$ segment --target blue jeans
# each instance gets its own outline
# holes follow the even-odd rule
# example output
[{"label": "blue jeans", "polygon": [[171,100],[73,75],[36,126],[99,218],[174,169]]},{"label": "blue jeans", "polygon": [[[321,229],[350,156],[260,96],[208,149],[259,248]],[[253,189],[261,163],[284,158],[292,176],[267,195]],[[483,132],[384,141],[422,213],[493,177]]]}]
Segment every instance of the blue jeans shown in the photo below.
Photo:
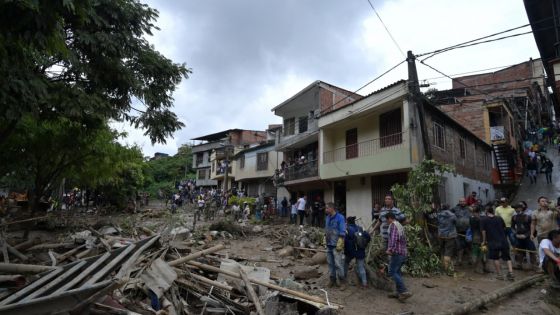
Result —
[{"label": "blue jeans", "polygon": [[[367,278],[365,268],[365,260],[364,258],[360,259],[356,258],[356,272],[359,278],[362,285],[367,285]],[[345,277],[348,277],[348,271],[349,265],[351,261],[354,258],[346,257],[345,256],[344,271]]]},{"label": "blue jeans", "polygon": [[407,290],[402,279],[401,269],[406,260],[406,256],[399,255],[395,254],[393,254],[390,259],[389,270],[389,274],[393,279],[396,285],[396,289],[398,294],[403,293],[407,291]]},{"label": "blue jeans", "polygon": [[512,227],[506,227],[506,235],[512,247],[516,247],[517,245],[517,239],[515,235],[515,234],[511,228]]},{"label": "blue jeans", "polygon": [[336,281],[336,279],[343,280],[345,279],[344,260],[344,253],[336,251],[335,246],[328,246],[327,253],[327,260],[329,269],[330,277],[331,281]]}]

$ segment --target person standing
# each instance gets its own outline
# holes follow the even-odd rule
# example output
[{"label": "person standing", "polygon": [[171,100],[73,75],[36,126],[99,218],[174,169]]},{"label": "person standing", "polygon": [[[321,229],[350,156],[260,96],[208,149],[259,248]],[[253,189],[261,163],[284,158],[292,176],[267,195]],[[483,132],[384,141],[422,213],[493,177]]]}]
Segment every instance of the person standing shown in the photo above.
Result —
[{"label": "person standing", "polygon": [[381,210],[379,214],[379,221],[375,225],[373,229],[374,231],[380,227],[382,237],[383,237],[385,248],[387,248],[388,240],[388,228],[389,224],[386,219],[386,215],[389,213],[394,213],[395,217],[398,222],[404,224],[406,220],[405,216],[400,210],[400,209],[394,206],[394,199],[392,194],[386,194],[384,199],[385,205]]},{"label": "person standing", "polygon": [[468,206],[465,198],[460,198],[458,203],[451,211],[455,214],[456,218],[456,224],[457,236],[456,240],[457,246],[457,260],[456,262],[458,266],[462,265],[463,261],[463,256],[464,252],[468,249],[468,243],[466,239],[467,230],[469,229],[471,213],[470,207]]},{"label": "person standing", "polygon": [[532,184],[536,184],[537,180],[538,163],[537,160],[536,156],[529,154],[526,168],[527,166],[528,175],[530,179],[530,183]]},{"label": "person standing", "polygon": [[356,272],[360,280],[362,288],[367,288],[367,278],[365,268],[365,250],[371,239],[370,235],[360,226],[355,223],[356,217],[352,216],[347,218],[347,232],[345,238],[345,242],[344,246],[345,256],[344,272],[346,277],[348,276],[348,268],[352,259],[356,258]]},{"label": "person standing", "polygon": [[303,226],[305,216],[305,212],[307,200],[307,196],[302,195],[298,200],[296,205],[298,213],[299,219],[299,224]]},{"label": "person standing", "polygon": [[553,162],[549,159],[547,158],[546,157],[542,167],[544,170],[545,175],[547,182],[547,184],[551,184],[552,182],[552,176],[551,176],[553,168]]},{"label": "person standing", "polygon": [[447,205],[443,205],[438,215],[438,236],[440,240],[441,251],[443,258],[443,266],[445,270],[448,274],[452,272],[452,257],[454,253],[456,246],[456,239],[457,235],[456,224],[457,218],[454,213],[450,210]]},{"label": "person standing", "polygon": [[286,217],[288,214],[288,201],[286,196],[284,196],[281,202],[281,217]]},{"label": "person standing", "polygon": [[546,238],[549,232],[557,228],[557,219],[558,215],[556,211],[552,211],[549,207],[549,203],[547,197],[541,196],[537,199],[539,208],[532,212],[531,223],[531,238],[533,241],[536,236],[538,244],[545,238]]},{"label": "person standing", "polygon": [[388,227],[388,244],[386,252],[390,257],[389,270],[389,276],[391,276],[395,283],[396,289],[396,293],[390,294],[389,296],[397,299],[402,302],[411,297],[412,295],[406,288],[402,278],[401,268],[406,261],[408,253],[407,252],[407,241],[404,228],[396,219],[396,215],[390,211],[386,216]]},{"label": "person standing", "polygon": [[333,203],[329,202],[326,206],[325,238],[327,247],[327,260],[329,269],[330,277],[329,287],[340,286],[341,290],[345,289],[345,284],[346,280],[344,270],[344,241],[346,234],[345,218],[336,211]]},{"label": "person standing", "polygon": [[316,227],[322,226],[321,224],[322,218],[324,215],[324,202],[322,201],[320,196],[317,196],[312,206],[312,214],[311,212],[312,218],[312,226],[318,226]]},{"label": "person standing", "polygon": [[477,203],[478,202],[477,197],[477,193],[473,191],[466,199],[466,204],[469,206],[471,206]]},{"label": "person standing", "polygon": [[486,270],[485,257],[481,249],[482,237],[481,226],[480,207],[474,207],[472,211],[472,215],[470,218],[470,227],[472,235],[472,239],[471,241],[472,245],[471,254],[472,262],[474,265],[474,269],[475,273],[483,274]]},{"label": "person standing", "polygon": [[503,197],[500,200],[500,206],[496,207],[495,211],[495,215],[502,218],[505,223],[506,229],[506,235],[512,247],[516,247],[516,239],[512,230],[511,226],[512,218],[515,213],[515,209],[510,206],[507,198]]},{"label": "person standing", "polygon": [[507,263],[508,272],[507,275],[507,280],[514,281],[513,269],[510,254],[510,248],[506,237],[504,220],[500,217],[495,215],[493,207],[487,207],[486,211],[487,213],[487,217],[481,221],[481,226],[483,241],[483,246],[487,245],[489,250],[488,255],[489,260],[493,260],[498,280],[503,280],[504,278],[501,272],[501,268],[499,260],[500,258]]},{"label": "person standing", "polygon": [[297,225],[297,202],[294,200],[292,200],[290,204],[291,211],[290,212],[290,223]]},{"label": "person standing", "polygon": [[523,258],[526,256],[526,251],[530,251],[530,260],[535,264],[537,263],[536,259],[536,255],[534,253],[536,249],[534,242],[530,239],[531,225],[531,217],[524,212],[524,205],[520,203],[514,206],[516,212],[512,218],[511,226],[514,234],[516,238],[516,249],[520,249],[522,251],[517,251],[515,257],[516,264],[516,268],[522,269]]}]

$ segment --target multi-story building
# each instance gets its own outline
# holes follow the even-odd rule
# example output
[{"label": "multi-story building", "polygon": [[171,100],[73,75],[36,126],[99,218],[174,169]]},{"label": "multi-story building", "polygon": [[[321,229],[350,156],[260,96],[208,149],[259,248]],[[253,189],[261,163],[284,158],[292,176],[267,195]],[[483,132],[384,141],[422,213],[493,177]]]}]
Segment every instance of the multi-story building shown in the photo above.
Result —
[{"label": "multi-story building", "polygon": [[534,130],[550,121],[552,116],[552,107],[549,99],[543,89],[545,85],[543,63],[538,59],[517,64],[495,72],[479,74],[455,78],[453,82],[453,89],[434,92],[431,96],[431,100],[441,110],[467,128],[473,133],[493,147],[493,184],[501,189],[507,191],[515,187],[522,179],[522,141],[529,138],[529,131]]},{"label": "multi-story building", "polygon": [[[408,100],[409,93],[406,81],[398,81],[361,99],[322,114],[318,121],[319,133],[319,177],[328,183],[324,192],[326,201],[332,201],[348,215],[360,217],[366,222],[370,222],[373,202],[383,202],[383,197],[395,183],[402,183],[406,182],[408,172],[424,158],[421,130],[417,117],[417,110]],[[441,202],[454,203],[460,198],[477,191],[485,203],[495,197],[493,187],[490,182],[490,167],[491,147],[468,130],[435,107],[424,101],[425,124],[430,148],[434,160],[453,165],[456,170],[456,174],[444,174],[439,189]]]},{"label": "multi-story building", "polygon": [[261,131],[236,129],[227,130],[195,138],[191,140],[205,141],[204,143],[192,146],[193,158],[193,167],[196,171],[197,175],[196,180],[196,185],[203,187],[214,186],[218,188],[223,188],[226,175],[226,170],[228,171],[227,188],[231,188],[235,180],[234,168],[231,162],[227,165],[229,160],[233,157],[236,152],[248,147],[252,144],[257,144],[267,139],[267,135],[265,131]]},{"label": "multi-story building", "polygon": [[318,171],[319,149],[319,140],[318,117],[322,114],[343,106],[361,98],[361,96],[351,92],[321,81],[316,81],[311,84],[287,100],[272,109],[276,115],[282,117],[283,121],[282,132],[277,134],[275,150],[283,153],[283,162],[281,166],[283,185],[291,192],[293,200],[299,194],[306,194],[313,199],[317,196],[323,197],[324,188],[328,188],[321,179]]}]

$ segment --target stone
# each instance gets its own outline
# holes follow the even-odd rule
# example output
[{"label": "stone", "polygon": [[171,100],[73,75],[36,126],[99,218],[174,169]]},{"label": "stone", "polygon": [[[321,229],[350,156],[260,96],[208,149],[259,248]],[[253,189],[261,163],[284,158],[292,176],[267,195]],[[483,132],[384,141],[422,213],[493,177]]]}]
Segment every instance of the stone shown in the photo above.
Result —
[{"label": "stone", "polygon": [[305,267],[301,269],[296,271],[295,270],[294,277],[296,280],[305,280],[309,279],[318,278],[321,274],[316,268],[312,267]]},{"label": "stone", "polygon": [[327,257],[326,253],[322,252],[316,252],[311,258],[311,264],[313,265],[317,265],[326,264],[327,262]]},{"label": "stone", "polygon": [[281,257],[286,257],[292,255],[294,251],[294,248],[291,246],[287,246],[278,251],[278,255]]},{"label": "stone", "polygon": [[252,231],[255,233],[259,233],[263,232],[263,230],[262,226],[258,225],[257,225],[253,227]]}]

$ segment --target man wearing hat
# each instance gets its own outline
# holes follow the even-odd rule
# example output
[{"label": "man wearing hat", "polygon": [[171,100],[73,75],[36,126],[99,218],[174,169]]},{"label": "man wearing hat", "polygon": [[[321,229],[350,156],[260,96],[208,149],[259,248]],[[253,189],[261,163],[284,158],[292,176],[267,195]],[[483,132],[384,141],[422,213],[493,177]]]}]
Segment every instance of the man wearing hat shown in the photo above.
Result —
[{"label": "man wearing hat", "polygon": [[352,259],[356,258],[356,272],[360,281],[362,288],[367,288],[367,278],[365,268],[365,250],[371,238],[369,234],[360,226],[355,223],[356,219],[355,215],[347,218],[347,232],[345,238],[344,251],[345,249],[345,276],[348,277],[348,268]]}]

